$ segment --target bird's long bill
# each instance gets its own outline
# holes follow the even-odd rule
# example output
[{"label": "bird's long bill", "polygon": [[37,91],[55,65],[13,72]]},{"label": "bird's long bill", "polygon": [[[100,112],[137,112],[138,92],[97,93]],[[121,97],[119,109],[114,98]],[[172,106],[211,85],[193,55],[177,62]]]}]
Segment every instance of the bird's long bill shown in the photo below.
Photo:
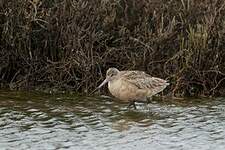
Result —
[{"label": "bird's long bill", "polygon": [[96,90],[98,90],[99,89],[107,83],[108,83],[109,80],[106,78],[96,89],[91,92],[92,95]]},{"label": "bird's long bill", "polygon": [[99,89],[107,83],[108,83],[109,80],[107,78],[96,88]]}]

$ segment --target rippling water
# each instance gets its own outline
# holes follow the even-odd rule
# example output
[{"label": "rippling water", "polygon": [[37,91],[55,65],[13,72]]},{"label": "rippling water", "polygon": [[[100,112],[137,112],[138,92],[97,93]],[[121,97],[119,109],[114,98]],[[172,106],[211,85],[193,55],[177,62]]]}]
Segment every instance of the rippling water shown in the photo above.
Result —
[{"label": "rippling water", "polygon": [[89,149],[143,149],[141,150],[150,149],[160,150],[167,149],[179,150],[200,149],[205,149],[225,150],[225,98],[209,99],[196,99],[174,100],[168,99],[153,101],[150,105],[138,104],[137,110],[127,110],[127,104],[120,103],[109,98],[83,97],[68,95],[52,95],[24,92],[0,91],[0,149],[80,149],[84,150]]}]

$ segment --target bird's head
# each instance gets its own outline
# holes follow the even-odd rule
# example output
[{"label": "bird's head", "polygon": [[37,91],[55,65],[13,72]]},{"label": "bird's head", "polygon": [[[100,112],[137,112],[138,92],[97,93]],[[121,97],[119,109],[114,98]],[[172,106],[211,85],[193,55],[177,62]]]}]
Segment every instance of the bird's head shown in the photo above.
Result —
[{"label": "bird's head", "polygon": [[100,88],[107,83],[115,79],[117,75],[118,75],[120,71],[116,68],[109,68],[106,73],[106,79],[96,88],[99,89]]}]

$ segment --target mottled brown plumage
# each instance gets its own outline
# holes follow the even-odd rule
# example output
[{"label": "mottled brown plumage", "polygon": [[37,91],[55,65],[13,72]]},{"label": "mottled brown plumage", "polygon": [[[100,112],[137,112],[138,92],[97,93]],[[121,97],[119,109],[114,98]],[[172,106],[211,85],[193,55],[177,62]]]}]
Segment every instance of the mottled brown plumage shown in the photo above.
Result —
[{"label": "mottled brown plumage", "polygon": [[117,98],[123,101],[126,101],[132,103],[135,108],[134,102],[137,101],[146,101],[147,98],[152,96],[164,90],[169,84],[167,81],[159,78],[153,77],[149,75],[142,71],[119,71],[118,69],[114,68],[109,68],[106,74],[106,78],[102,83],[97,89],[101,88],[104,84],[108,83],[108,88],[111,94]]}]

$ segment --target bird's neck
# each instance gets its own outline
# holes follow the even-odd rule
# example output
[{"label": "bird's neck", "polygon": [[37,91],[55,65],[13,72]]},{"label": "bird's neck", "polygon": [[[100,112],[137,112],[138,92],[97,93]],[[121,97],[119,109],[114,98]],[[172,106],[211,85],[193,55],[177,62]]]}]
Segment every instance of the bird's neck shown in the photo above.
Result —
[{"label": "bird's neck", "polygon": [[108,83],[108,88],[110,88],[111,82],[110,80]]}]

